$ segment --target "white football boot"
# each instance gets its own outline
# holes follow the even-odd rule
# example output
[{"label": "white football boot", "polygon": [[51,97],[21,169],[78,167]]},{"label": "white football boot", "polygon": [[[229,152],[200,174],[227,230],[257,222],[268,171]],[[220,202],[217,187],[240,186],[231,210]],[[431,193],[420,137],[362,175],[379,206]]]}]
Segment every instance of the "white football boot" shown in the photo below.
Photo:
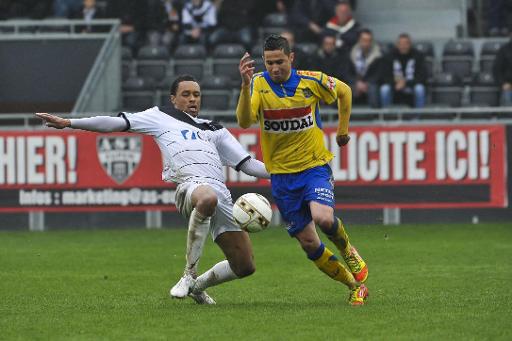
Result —
[{"label": "white football boot", "polygon": [[198,304],[214,305],[216,304],[215,300],[208,295],[205,291],[202,291],[198,293],[194,293],[192,290],[188,295],[189,296]]},{"label": "white football boot", "polygon": [[170,292],[170,296],[173,298],[179,298],[181,299],[187,297],[191,289],[194,285],[195,283],[195,279],[189,274],[184,274],[178,282],[171,288]]}]

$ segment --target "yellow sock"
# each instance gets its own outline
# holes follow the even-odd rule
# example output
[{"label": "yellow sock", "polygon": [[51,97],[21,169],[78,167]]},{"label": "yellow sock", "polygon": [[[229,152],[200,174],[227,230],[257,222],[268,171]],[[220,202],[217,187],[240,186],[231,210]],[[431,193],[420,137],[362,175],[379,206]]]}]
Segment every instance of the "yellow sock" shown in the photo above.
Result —
[{"label": "yellow sock", "polygon": [[327,233],[328,239],[332,241],[335,245],[342,255],[348,255],[350,251],[350,245],[349,238],[346,232],[343,224],[340,218],[334,217],[334,222],[331,230]]},{"label": "yellow sock", "polygon": [[328,248],[322,243],[318,249],[312,254],[307,257],[312,260],[319,269],[333,279],[340,282],[346,284],[349,288],[353,288],[355,286],[356,282],[352,274],[345,268]]}]

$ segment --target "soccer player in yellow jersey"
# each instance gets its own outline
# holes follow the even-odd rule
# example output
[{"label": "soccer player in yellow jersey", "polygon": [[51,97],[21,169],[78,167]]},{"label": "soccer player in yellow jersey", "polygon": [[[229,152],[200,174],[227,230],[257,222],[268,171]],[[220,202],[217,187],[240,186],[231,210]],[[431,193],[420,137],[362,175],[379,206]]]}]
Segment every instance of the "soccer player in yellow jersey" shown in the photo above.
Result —
[{"label": "soccer player in yellow jersey", "polygon": [[[368,269],[365,263],[351,244],[342,222],[334,214],[334,197],[332,172],[328,162],[334,157],[324,144],[324,135],[321,129],[319,102],[333,103],[337,98],[339,118],[337,141],[339,146],[343,146],[349,142],[348,129],[351,107],[351,91],[348,85],[334,78],[319,72],[295,70],[292,66],[294,56],[285,37],[271,35],[264,42],[263,55],[266,71],[254,74],[254,62],[248,52],[240,59],[239,69],[242,80],[241,92],[236,112],[239,125],[243,128],[247,128],[253,123],[259,122],[261,130],[261,143],[264,162],[271,177],[272,195],[284,219],[288,224],[288,233],[297,239],[307,256],[323,272],[333,279],[347,285],[350,290],[349,303],[353,305],[363,305],[369,291],[363,283],[367,280]],[[316,223],[338,249],[349,268],[349,271],[322,242],[315,229]]]}]

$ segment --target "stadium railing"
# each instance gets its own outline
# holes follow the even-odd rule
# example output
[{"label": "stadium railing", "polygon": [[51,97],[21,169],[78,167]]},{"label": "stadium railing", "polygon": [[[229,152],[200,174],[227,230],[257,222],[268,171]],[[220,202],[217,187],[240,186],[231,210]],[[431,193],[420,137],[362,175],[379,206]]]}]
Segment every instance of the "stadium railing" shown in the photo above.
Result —
[{"label": "stadium railing", "polygon": [[[359,108],[353,108],[351,118],[351,125],[382,125],[415,124],[452,123],[456,124],[465,123],[472,123],[493,124],[497,123],[508,124],[512,124],[512,107],[499,107],[471,107],[449,108],[436,107],[432,108],[389,108],[381,109]],[[42,127],[40,119],[36,118],[33,113],[15,113],[11,114],[0,114],[0,130],[19,129],[36,129]],[[234,110],[213,111],[210,110],[202,112],[201,117],[217,120],[229,127],[236,127],[236,119]],[[322,122],[327,125],[336,125],[338,118],[337,111],[332,108],[325,108],[322,112]],[[115,116],[118,112],[88,112],[79,114],[67,113],[55,113],[59,115],[72,116],[75,118],[97,115]]]},{"label": "stadium railing", "polygon": [[[83,112],[113,110],[119,107],[121,102],[121,40],[119,31],[120,23],[119,19],[97,19],[92,21],[60,19],[46,19],[42,20],[8,20],[0,23],[0,41],[41,40],[79,40],[100,39],[104,41],[100,50],[75,102],[72,112]],[[91,27],[91,32],[83,33],[81,29],[87,26]]]}]

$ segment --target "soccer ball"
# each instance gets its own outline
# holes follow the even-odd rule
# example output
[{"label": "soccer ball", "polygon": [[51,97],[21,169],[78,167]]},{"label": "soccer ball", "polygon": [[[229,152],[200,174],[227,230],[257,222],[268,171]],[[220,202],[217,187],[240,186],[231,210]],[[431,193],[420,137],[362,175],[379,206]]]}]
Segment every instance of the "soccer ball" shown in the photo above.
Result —
[{"label": "soccer ball", "polygon": [[248,232],[260,232],[268,227],[272,216],[272,210],[269,201],[262,195],[255,193],[247,193],[238,198],[234,204],[233,209],[233,217],[235,221],[240,227],[242,229]]}]

